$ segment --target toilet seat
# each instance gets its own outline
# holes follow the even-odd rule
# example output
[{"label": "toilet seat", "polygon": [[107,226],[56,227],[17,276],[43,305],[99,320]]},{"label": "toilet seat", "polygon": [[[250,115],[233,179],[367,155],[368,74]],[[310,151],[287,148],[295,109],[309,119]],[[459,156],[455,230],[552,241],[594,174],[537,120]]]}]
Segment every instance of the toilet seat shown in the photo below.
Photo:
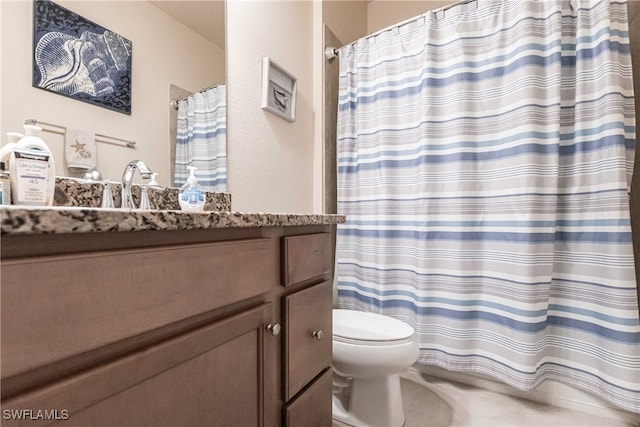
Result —
[{"label": "toilet seat", "polygon": [[375,345],[389,345],[400,344],[413,341],[415,338],[413,328],[401,321],[390,317],[373,313],[351,310],[333,309],[333,340],[341,342],[354,344]]},{"label": "toilet seat", "polygon": [[333,341],[343,343],[355,345],[363,347],[366,346],[387,346],[385,347],[403,344],[411,343],[416,339],[412,336],[404,339],[397,340],[383,341],[361,340],[333,335]]}]

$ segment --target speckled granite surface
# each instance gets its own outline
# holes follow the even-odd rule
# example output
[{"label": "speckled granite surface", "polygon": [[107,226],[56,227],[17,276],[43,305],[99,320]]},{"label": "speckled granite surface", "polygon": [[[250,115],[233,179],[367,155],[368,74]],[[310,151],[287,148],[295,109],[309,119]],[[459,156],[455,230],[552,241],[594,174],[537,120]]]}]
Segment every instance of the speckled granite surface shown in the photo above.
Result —
[{"label": "speckled granite surface", "polygon": [[[151,210],[113,209],[100,209],[104,187],[103,183],[57,177],[54,207],[32,206],[1,206],[1,235],[61,233],[81,233],[115,231],[169,230],[186,230],[197,229],[319,225],[335,224],[344,222],[346,217],[337,215],[277,214],[231,212],[231,194],[206,192],[207,202],[203,213],[188,213],[180,210],[178,202],[178,188],[163,188],[159,190],[149,188],[148,192]],[[120,206],[120,183],[111,183],[111,190],[115,206]],[[132,191],[135,202],[139,202],[140,186],[133,186]]]},{"label": "speckled granite surface", "polygon": [[152,230],[181,230],[223,228],[264,227],[337,224],[345,221],[345,217],[340,215],[273,214],[263,213],[247,213],[216,211],[212,212],[193,213],[171,210],[167,211],[65,207],[54,207],[2,206],[0,210],[2,235],[61,233],[113,232]]},{"label": "speckled granite surface", "polygon": [[[100,207],[105,185],[101,182],[94,182],[62,177],[56,177],[56,189],[54,199],[54,206],[93,207]],[[178,193],[178,188],[165,187],[160,189],[149,188],[148,192],[151,209],[170,209],[179,210]],[[231,197],[230,193],[206,192],[206,198],[205,211],[231,211]],[[118,208],[121,204],[121,184],[116,182],[110,182],[114,205]],[[140,186],[133,184],[132,193],[135,203],[139,203]]]}]

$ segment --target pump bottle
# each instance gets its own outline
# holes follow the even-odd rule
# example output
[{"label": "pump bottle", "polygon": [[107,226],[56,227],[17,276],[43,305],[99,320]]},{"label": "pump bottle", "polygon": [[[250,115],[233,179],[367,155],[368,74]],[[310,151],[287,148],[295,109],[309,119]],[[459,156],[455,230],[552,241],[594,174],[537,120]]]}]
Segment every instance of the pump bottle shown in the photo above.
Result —
[{"label": "pump bottle", "polygon": [[55,182],[55,165],[52,153],[47,145],[38,135],[42,131],[40,127],[32,125],[24,125],[25,135],[15,144],[9,160],[10,177],[13,203],[27,205],[45,205],[50,206],[54,204]]},{"label": "pump bottle", "polygon": [[180,206],[182,210],[192,212],[200,212],[204,210],[205,201],[205,193],[203,189],[199,184],[195,176],[195,171],[197,168],[192,166],[188,166],[190,173],[186,183],[180,188],[178,197]]}]

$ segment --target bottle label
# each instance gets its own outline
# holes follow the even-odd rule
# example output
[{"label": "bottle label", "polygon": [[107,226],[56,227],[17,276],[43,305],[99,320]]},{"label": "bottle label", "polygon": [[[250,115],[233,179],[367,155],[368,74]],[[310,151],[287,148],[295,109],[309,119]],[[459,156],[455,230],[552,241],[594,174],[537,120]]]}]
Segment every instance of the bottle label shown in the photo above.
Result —
[{"label": "bottle label", "polygon": [[181,197],[182,201],[191,204],[199,204],[204,202],[204,196],[203,192],[197,189],[193,188],[189,188],[183,192]]},{"label": "bottle label", "polygon": [[45,204],[47,197],[47,193],[49,166],[49,154],[43,152],[27,150],[19,150],[14,150],[15,162],[15,170],[17,186],[15,195],[17,203]]},{"label": "bottle label", "polygon": [[11,189],[9,177],[3,174],[0,178],[0,205],[7,205],[11,204]]},{"label": "bottle label", "polygon": [[199,212],[203,210],[205,205],[205,196],[203,192],[197,188],[192,187],[185,190],[180,194],[179,199],[180,208],[183,210],[193,212]]}]

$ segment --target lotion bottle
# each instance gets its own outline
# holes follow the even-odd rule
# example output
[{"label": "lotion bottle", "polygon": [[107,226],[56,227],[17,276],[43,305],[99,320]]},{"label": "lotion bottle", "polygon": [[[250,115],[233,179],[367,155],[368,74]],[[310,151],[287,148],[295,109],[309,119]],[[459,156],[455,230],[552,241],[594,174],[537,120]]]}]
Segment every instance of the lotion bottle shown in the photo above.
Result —
[{"label": "lotion bottle", "polygon": [[11,154],[9,164],[13,203],[15,204],[52,206],[54,201],[55,185],[55,165],[52,153],[44,141],[37,136],[41,130],[39,126],[25,125],[25,136],[17,142]]},{"label": "lotion bottle", "polygon": [[188,166],[190,173],[187,183],[180,188],[178,196],[180,206],[182,210],[192,212],[199,212],[203,211],[205,204],[205,194],[202,188],[199,184],[195,176],[196,167]]}]

